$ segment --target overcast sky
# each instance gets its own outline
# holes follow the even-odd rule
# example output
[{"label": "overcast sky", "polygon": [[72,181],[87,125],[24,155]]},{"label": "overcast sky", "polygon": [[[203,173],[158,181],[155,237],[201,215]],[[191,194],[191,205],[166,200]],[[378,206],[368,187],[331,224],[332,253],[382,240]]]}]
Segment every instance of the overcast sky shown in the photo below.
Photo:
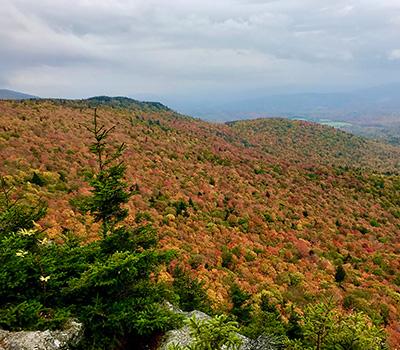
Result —
[{"label": "overcast sky", "polygon": [[400,81],[400,0],[129,0],[0,0],[0,86],[42,96],[63,97],[84,97],[98,94],[165,97],[224,96],[253,91],[326,91],[376,85]]}]

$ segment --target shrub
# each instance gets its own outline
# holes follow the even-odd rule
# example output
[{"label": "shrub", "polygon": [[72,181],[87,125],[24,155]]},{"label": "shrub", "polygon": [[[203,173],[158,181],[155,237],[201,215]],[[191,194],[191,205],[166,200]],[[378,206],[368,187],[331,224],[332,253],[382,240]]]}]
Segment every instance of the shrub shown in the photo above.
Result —
[{"label": "shrub", "polygon": [[15,198],[13,192],[14,188],[8,184],[4,177],[0,177],[0,237],[9,234],[14,233],[22,229],[29,229],[34,226],[34,222],[39,220],[46,215],[47,205],[44,201],[38,201],[35,203],[29,203],[22,197]]},{"label": "shrub", "polygon": [[223,246],[222,249],[221,257],[222,259],[221,266],[225,268],[231,269],[233,266],[234,261],[233,254],[230,249],[226,246]]},{"label": "shrub", "polygon": [[289,341],[289,349],[345,349],[362,350],[366,349],[373,350],[380,350],[386,349],[385,340],[385,335],[383,329],[376,327],[366,315],[362,313],[355,313],[345,314],[336,309],[332,301],[309,305],[305,309],[301,321],[302,332],[304,336],[304,340]]},{"label": "shrub", "polygon": [[201,319],[197,319],[193,317],[187,320],[186,323],[190,329],[190,333],[193,339],[192,344],[186,347],[182,347],[178,345],[172,346],[168,350],[219,350],[223,349],[230,350],[238,350],[242,342],[237,333],[239,331],[238,324],[233,321],[229,321],[227,315],[220,315],[207,320]]},{"label": "shrub", "polygon": [[373,217],[370,221],[370,225],[374,227],[380,227],[380,223],[374,218]]}]

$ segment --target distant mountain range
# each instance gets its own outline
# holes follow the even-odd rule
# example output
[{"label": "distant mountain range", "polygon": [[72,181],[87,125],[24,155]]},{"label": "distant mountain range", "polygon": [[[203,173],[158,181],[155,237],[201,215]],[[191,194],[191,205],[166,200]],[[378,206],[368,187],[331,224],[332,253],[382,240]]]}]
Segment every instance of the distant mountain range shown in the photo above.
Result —
[{"label": "distant mountain range", "polygon": [[255,91],[251,98],[248,93],[242,97],[228,98],[220,102],[207,101],[183,100],[171,105],[180,112],[195,116],[205,120],[220,122],[251,119],[262,117],[279,117],[312,121],[333,126],[353,133],[371,138],[380,139],[393,144],[400,145],[400,84],[392,84],[349,92],[327,93],[304,93],[272,94]]},{"label": "distant mountain range", "polygon": [[11,90],[5,89],[0,89],[0,100],[19,100],[30,99],[39,98],[36,96],[19,92]]},{"label": "distant mountain range", "polygon": [[260,92],[255,92],[253,97],[236,98],[219,103],[199,103],[197,106],[195,102],[186,105],[184,100],[178,110],[191,115],[195,115],[204,119],[216,121],[225,121],[247,119],[258,117],[269,117],[273,116],[284,117],[304,116],[311,118],[326,118],[337,120],[354,122],[367,120],[371,121],[376,120],[376,116],[396,114],[400,116],[400,84],[392,84],[349,92],[329,93],[317,93],[313,92],[307,93],[279,94],[264,94]]},{"label": "distant mountain range", "polygon": [[[262,92],[254,92],[252,97],[227,98],[216,101],[206,101],[199,99],[182,98],[178,100],[172,100],[168,103],[174,110],[206,120],[220,122],[249,119],[261,117],[280,117],[312,121],[333,126],[360,135],[383,140],[393,144],[400,144],[400,84],[388,85],[349,92],[331,93],[317,93],[267,94],[263,95]],[[171,110],[160,102],[145,102],[126,97],[97,96],[86,99],[76,100],[52,99],[60,101],[85,101],[89,106],[109,105],[115,108],[138,107],[150,110]],[[0,88],[0,100],[19,100],[39,98],[39,97],[19,92]],[[252,95],[248,92],[246,96]]]},{"label": "distant mountain range", "polygon": [[[207,100],[190,98],[171,99],[168,104],[173,109],[186,114],[196,116],[203,119],[222,122],[235,120],[250,119],[256,117],[296,117],[317,120],[321,118],[327,118],[336,121],[344,121],[363,124],[367,121],[371,123],[376,122],[378,117],[395,115],[400,116],[400,83],[346,92],[322,93],[315,92],[289,93],[272,94],[261,91],[247,92],[240,96],[227,96],[223,98],[209,98]],[[103,104],[105,103],[120,106],[131,103],[138,103],[138,100],[125,97],[118,97],[99,96],[86,99],[90,102]],[[0,89],[0,99],[12,99],[16,100],[38,98],[32,95],[6,89]],[[160,100],[169,100],[161,97]]]}]

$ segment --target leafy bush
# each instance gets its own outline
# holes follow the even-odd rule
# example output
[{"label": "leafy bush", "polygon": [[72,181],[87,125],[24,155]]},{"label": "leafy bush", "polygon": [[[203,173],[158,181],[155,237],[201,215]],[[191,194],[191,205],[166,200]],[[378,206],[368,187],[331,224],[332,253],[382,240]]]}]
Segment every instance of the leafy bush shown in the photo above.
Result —
[{"label": "leafy bush", "polygon": [[371,320],[364,313],[355,313],[345,314],[336,309],[333,303],[330,301],[310,305],[304,310],[304,314],[301,318],[301,326],[304,340],[288,341],[289,349],[328,349],[330,350],[343,349],[363,350],[367,349],[372,350],[382,350],[386,348],[384,331],[372,324]]},{"label": "leafy bush", "polygon": [[9,185],[4,177],[0,177],[0,236],[7,235],[20,230],[21,229],[29,229],[33,227],[35,222],[45,216],[47,209],[47,204],[42,201],[37,201],[37,203],[30,203],[21,197],[16,197],[13,193],[13,187]]},{"label": "leafy bush", "polygon": [[187,320],[186,323],[190,329],[190,333],[193,339],[192,344],[186,347],[182,347],[178,345],[171,346],[168,350],[219,350],[223,349],[230,350],[238,350],[242,342],[237,333],[239,331],[238,324],[233,321],[229,321],[227,315],[218,315],[213,318],[205,320],[201,319],[197,319],[194,317]]}]

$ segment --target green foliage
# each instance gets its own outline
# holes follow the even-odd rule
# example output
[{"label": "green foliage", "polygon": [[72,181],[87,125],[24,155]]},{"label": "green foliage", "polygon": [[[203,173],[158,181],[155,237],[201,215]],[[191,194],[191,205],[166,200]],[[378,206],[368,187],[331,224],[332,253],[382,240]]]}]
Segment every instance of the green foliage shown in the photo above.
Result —
[{"label": "green foliage", "polygon": [[305,310],[304,317],[302,318],[303,324],[303,334],[306,341],[311,345],[315,346],[316,349],[322,349],[325,344],[329,342],[329,338],[335,331],[335,327],[336,315],[332,301],[327,304],[321,303],[313,305],[308,306]]},{"label": "green foliage", "polygon": [[96,156],[98,168],[96,173],[92,172],[88,173],[88,179],[89,183],[92,188],[92,195],[82,199],[80,203],[80,209],[84,212],[88,212],[93,215],[96,221],[102,223],[102,230],[103,236],[106,236],[117,224],[125,219],[128,214],[128,210],[121,205],[127,203],[132,193],[126,190],[128,186],[123,180],[126,168],[125,164],[119,160],[125,148],[125,144],[121,144],[115,149],[110,149],[107,144],[106,140],[113,128],[106,129],[104,125],[98,126],[96,110],[94,111],[93,128],[87,128],[92,134],[95,140],[90,147],[90,151]]},{"label": "green foliage", "polygon": [[13,194],[13,187],[8,184],[5,178],[0,176],[0,237],[4,235],[24,229],[29,229],[34,226],[34,222],[39,220],[46,215],[47,208],[47,204],[42,201],[37,201],[37,203],[29,203],[23,198],[19,197],[15,198]]},{"label": "green foliage", "polygon": [[304,336],[303,340],[288,341],[289,349],[313,349],[320,350],[324,349],[331,350],[363,350],[367,349],[372,350],[377,350],[386,349],[384,331],[372,324],[371,320],[364,313],[358,313],[344,314],[337,310],[331,301],[326,303],[319,303],[310,305],[304,310],[304,314],[301,318],[302,332]]},{"label": "green foliage", "polygon": [[400,274],[397,274],[394,279],[393,282],[396,286],[400,287]]},{"label": "green foliage", "polygon": [[266,211],[263,215],[264,220],[268,223],[270,223],[274,222],[274,220],[271,214],[267,212]]},{"label": "green foliage", "polygon": [[368,233],[369,233],[369,231],[366,227],[360,226],[355,228],[360,232],[360,233],[364,235]]},{"label": "green foliage", "polygon": [[233,306],[232,307],[231,312],[237,319],[241,324],[248,324],[250,321],[250,317],[252,309],[250,304],[248,302],[250,298],[250,294],[247,293],[240,288],[237,284],[233,284],[230,289],[230,295]]},{"label": "green foliage", "polygon": [[258,175],[263,174],[267,173],[266,172],[263,168],[259,167],[260,168],[255,168],[254,171],[254,173]]},{"label": "green foliage", "polygon": [[286,334],[289,339],[293,340],[298,339],[302,339],[303,337],[302,328],[300,322],[301,319],[299,314],[295,311],[291,310],[288,321],[286,327]]},{"label": "green foliage", "polygon": [[154,282],[159,266],[170,260],[171,254],[157,251],[158,239],[155,230],[148,225],[131,228],[121,225],[116,226],[126,215],[126,210],[121,207],[129,198],[129,193],[124,190],[127,186],[123,179],[125,168],[123,162],[115,163],[123,150],[122,145],[110,156],[105,156],[106,145],[105,140],[111,129],[98,128],[95,115],[93,134],[97,140],[91,149],[98,157],[99,170],[91,175],[92,195],[84,200],[87,209],[102,223],[102,239],[82,246],[76,238],[65,235],[63,244],[57,244],[48,240],[43,233],[32,229],[35,220],[44,215],[45,209],[43,204],[32,207],[11,201],[10,193],[2,179],[3,193],[1,204],[4,208],[0,217],[0,327],[13,330],[58,328],[72,316],[85,324],[85,335],[81,349],[111,349],[125,339],[137,339],[161,332],[178,325],[180,317],[161,306],[168,294],[164,285]]},{"label": "green foliage", "polygon": [[193,317],[185,321],[190,329],[190,333],[193,339],[192,344],[186,347],[177,346],[173,346],[168,350],[219,350],[223,349],[230,350],[238,350],[242,342],[237,333],[239,331],[238,324],[233,321],[229,321],[227,315],[219,315],[209,319],[197,319]]},{"label": "green foliage", "polygon": [[372,218],[370,221],[370,225],[374,227],[380,227],[380,223],[376,220],[378,219]]},{"label": "green foliage", "polygon": [[150,276],[157,271],[157,266],[165,260],[166,256],[157,252],[155,245],[156,241],[149,227],[132,230],[120,228],[102,240],[84,246],[78,245],[76,241],[67,241],[60,245],[48,242],[44,236],[34,230],[23,230],[3,236],[0,241],[0,327],[7,329],[31,329],[58,328],[70,317],[75,317],[85,324],[85,340],[82,346],[87,349],[108,349],[120,339],[128,335],[138,337],[165,330],[177,324],[178,318],[160,305],[167,294],[162,285],[154,283]]},{"label": "green foliage", "polygon": [[146,212],[138,212],[135,216],[135,221],[136,223],[140,223],[145,221],[152,222],[153,220],[153,219],[150,213]]},{"label": "green foliage", "polygon": [[279,311],[275,305],[271,303],[269,299],[266,295],[262,295],[260,304],[258,309],[253,313],[250,321],[243,330],[244,334],[248,337],[261,340],[264,336],[276,336],[280,337],[285,336],[286,330],[285,324],[282,319]]},{"label": "green foliage", "polygon": [[[67,101],[68,103],[82,107],[86,105],[93,107],[101,106],[102,105],[109,106],[113,108],[141,108],[142,110],[157,111],[169,111],[169,108],[165,106],[158,102],[143,102],[135,100],[130,98],[124,97],[95,96],[97,97],[92,97],[85,100],[75,101]],[[65,100],[53,100],[57,103],[61,103],[66,101]]]},{"label": "green foliage", "polygon": [[178,303],[181,309],[185,311],[199,310],[207,313],[211,311],[210,304],[206,292],[204,288],[204,283],[197,279],[193,278],[185,271],[181,267],[176,267],[173,271],[172,275],[174,279],[173,283],[173,287],[174,293],[179,297]]},{"label": "green foliage", "polygon": [[371,349],[371,350],[378,349],[382,349],[386,348],[384,338],[384,334],[383,330],[371,324],[371,322],[366,315],[359,313],[353,313],[348,315],[336,326],[337,328],[332,336],[331,342],[335,344],[335,348],[344,349],[352,349],[356,350]]},{"label": "green foliage", "polygon": [[175,206],[176,212],[176,216],[181,215],[185,217],[188,217],[189,215],[188,211],[187,213],[188,206],[186,202],[183,200],[181,199],[173,203],[174,208]]},{"label": "green foliage", "polygon": [[249,231],[249,218],[245,217],[243,218],[239,218],[238,220],[238,224],[242,232],[248,233],[247,232]]},{"label": "green foliage", "polygon": [[222,259],[221,266],[225,268],[231,269],[233,266],[234,259],[233,258],[233,254],[230,249],[226,246],[223,246],[222,248],[221,257]]},{"label": "green foliage", "polygon": [[[48,290],[48,285],[52,276],[48,274],[48,268],[53,266],[44,265],[44,261],[49,260],[50,245],[46,244],[43,234],[33,229],[23,228],[16,232],[10,232],[6,235],[0,236],[0,327],[7,329],[19,329],[54,328],[60,326],[70,314],[63,306],[53,308],[52,301],[52,291]],[[54,256],[52,261],[56,262],[58,257]]]},{"label": "green foliage", "polygon": [[338,265],[336,269],[335,276],[335,280],[338,284],[339,283],[343,282],[346,276],[346,272],[342,265]]},{"label": "green foliage", "polygon": [[43,179],[41,175],[36,172],[34,172],[32,177],[30,181],[32,183],[39,186],[44,186],[46,183],[44,179]]},{"label": "green foliage", "polygon": [[30,330],[45,329],[55,329],[63,326],[67,319],[71,317],[70,313],[67,309],[59,308],[55,310],[46,307],[40,302],[35,299],[24,301],[18,304],[10,304],[1,309],[0,310],[0,327],[4,329],[19,330],[26,329]]},{"label": "green foliage", "polygon": [[211,186],[215,186],[216,183],[214,178],[212,177],[209,178],[209,183]]},{"label": "green foliage", "polygon": [[195,254],[191,255],[188,262],[192,269],[196,269],[204,263],[204,256],[200,254]]}]

